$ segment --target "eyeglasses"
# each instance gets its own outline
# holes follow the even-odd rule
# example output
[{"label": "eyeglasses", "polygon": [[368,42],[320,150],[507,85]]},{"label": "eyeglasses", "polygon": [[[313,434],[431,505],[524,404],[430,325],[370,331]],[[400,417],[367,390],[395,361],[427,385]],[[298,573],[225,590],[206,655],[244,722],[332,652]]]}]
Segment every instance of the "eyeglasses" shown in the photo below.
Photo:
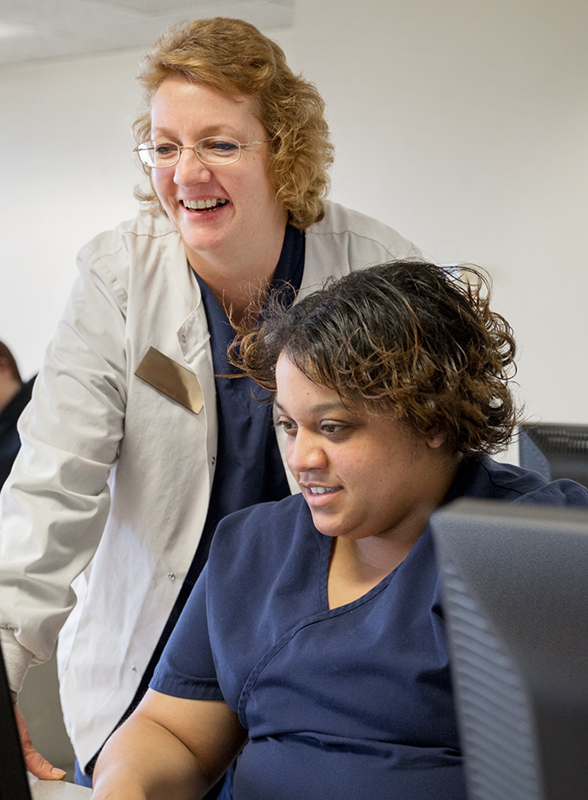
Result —
[{"label": "eyeglasses", "polygon": [[132,151],[137,153],[143,165],[149,168],[159,169],[175,166],[180,161],[181,152],[185,149],[192,149],[199,160],[206,165],[224,165],[236,162],[241,156],[242,148],[265,143],[271,141],[270,139],[242,143],[231,137],[206,137],[191,145],[179,145],[174,143],[149,141],[139,145]]}]

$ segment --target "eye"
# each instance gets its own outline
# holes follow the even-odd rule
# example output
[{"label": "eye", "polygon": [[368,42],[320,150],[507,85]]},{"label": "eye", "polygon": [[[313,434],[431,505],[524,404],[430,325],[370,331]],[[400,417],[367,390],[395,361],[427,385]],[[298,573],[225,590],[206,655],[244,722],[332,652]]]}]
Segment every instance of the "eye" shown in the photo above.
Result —
[{"label": "eye", "polygon": [[341,425],[334,423],[323,423],[321,426],[321,432],[332,434],[340,431],[342,427]]},{"label": "eye", "polygon": [[161,159],[172,158],[176,156],[178,151],[177,145],[170,143],[164,142],[166,143],[154,144],[153,148],[156,158]]},{"label": "eye", "polygon": [[297,426],[291,420],[283,419],[279,419],[276,423],[276,427],[279,427],[283,428],[287,435],[291,436],[296,435],[297,430]]},{"label": "eye", "polygon": [[323,421],[320,425],[320,432],[323,434],[332,438],[343,437],[351,432],[351,426],[347,423],[336,421]]},{"label": "eye", "polygon": [[233,156],[239,151],[239,144],[236,140],[211,138],[200,141],[201,150],[221,158]]}]

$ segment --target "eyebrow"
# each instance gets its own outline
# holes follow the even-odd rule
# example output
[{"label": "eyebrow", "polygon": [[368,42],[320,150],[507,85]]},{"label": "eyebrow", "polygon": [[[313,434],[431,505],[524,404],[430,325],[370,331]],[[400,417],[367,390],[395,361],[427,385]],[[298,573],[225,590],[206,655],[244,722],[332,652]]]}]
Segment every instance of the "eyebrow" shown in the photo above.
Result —
[{"label": "eyebrow", "polygon": [[[337,411],[345,408],[341,402],[335,402],[331,403],[318,404],[313,406],[308,410],[312,413],[325,413],[331,411]],[[284,407],[280,402],[276,400],[275,406],[278,410],[287,415],[287,411]]]},{"label": "eyebrow", "polygon": [[[197,140],[211,136],[225,135],[234,138],[238,138],[236,129],[227,124],[212,124],[203,128],[204,133],[200,133],[197,138]],[[171,139],[177,138],[177,134],[166,127],[160,126],[150,128],[152,137],[156,134],[169,137]]]}]

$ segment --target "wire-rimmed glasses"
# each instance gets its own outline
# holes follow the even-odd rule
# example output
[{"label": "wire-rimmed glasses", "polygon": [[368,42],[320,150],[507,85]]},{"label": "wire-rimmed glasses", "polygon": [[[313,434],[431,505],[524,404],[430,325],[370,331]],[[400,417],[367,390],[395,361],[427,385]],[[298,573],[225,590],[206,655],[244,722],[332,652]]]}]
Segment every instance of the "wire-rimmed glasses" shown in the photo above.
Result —
[{"label": "wire-rimmed glasses", "polygon": [[236,162],[241,156],[242,148],[265,143],[270,141],[270,139],[259,141],[241,142],[231,137],[204,137],[192,145],[180,145],[170,142],[164,142],[148,141],[138,145],[134,150],[138,155],[143,165],[149,168],[159,169],[176,166],[180,160],[181,152],[185,149],[192,149],[199,160],[206,165],[224,165]]}]

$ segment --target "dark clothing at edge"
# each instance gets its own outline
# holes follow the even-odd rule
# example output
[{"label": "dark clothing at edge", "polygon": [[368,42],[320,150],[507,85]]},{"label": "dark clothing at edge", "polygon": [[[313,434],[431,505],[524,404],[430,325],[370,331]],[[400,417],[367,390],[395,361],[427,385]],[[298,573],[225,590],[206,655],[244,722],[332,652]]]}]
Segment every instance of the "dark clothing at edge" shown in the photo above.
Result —
[{"label": "dark clothing at edge", "polygon": [[17,428],[17,422],[22,412],[30,400],[35,377],[22,385],[21,389],[0,413],[0,487],[4,484],[11,470],[14,461],[21,445],[20,439]]}]

